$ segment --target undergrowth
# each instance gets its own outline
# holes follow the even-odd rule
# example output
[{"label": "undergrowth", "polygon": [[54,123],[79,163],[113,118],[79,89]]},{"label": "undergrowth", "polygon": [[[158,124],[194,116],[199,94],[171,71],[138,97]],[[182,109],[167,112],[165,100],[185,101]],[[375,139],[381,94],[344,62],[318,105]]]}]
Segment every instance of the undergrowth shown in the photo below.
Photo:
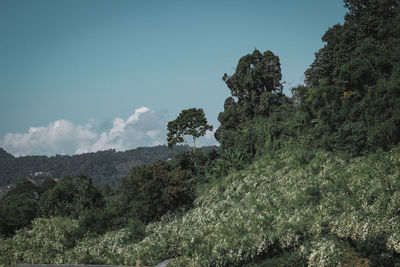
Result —
[{"label": "undergrowth", "polygon": [[13,239],[0,239],[0,258],[2,266],[8,266],[14,263],[85,263],[143,265],[153,265],[169,258],[174,258],[173,266],[370,266],[393,266],[400,263],[400,146],[388,152],[380,152],[352,159],[345,159],[332,153],[318,151],[311,156],[303,157],[288,149],[273,155],[266,155],[242,171],[235,171],[202,189],[202,194],[195,200],[194,207],[186,212],[169,213],[156,222],[148,224],[144,239],[134,243],[128,228],[99,235],[75,236],[77,220],[55,217],[48,219],[35,219],[32,229],[21,229]]}]

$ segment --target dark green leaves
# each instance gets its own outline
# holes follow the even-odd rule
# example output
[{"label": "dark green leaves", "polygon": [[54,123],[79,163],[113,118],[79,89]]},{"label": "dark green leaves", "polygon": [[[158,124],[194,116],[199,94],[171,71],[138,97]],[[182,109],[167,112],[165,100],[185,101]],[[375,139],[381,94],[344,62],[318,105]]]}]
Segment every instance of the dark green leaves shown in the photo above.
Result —
[{"label": "dark green leaves", "polygon": [[203,109],[191,108],[192,109],[182,110],[178,117],[174,120],[169,122],[167,126],[168,133],[167,136],[168,146],[171,147],[178,143],[185,142],[188,146],[188,144],[183,137],[189,135],[193,137],[194,142],[193,146],[195,150],[195,141],[197,138],[205,135],[206,131],[210,130],[210,131],[214,128],[207,123]]},{"label": "dark green leaves", "polygon": [[269,92],[282,91],[282,86],[280,82],[282,77],[281,72],[279,57],[275,56],[271,51],[265,51],[262,55],[256,48],[253,53],[242,57],[239,61],[234,74],[230,76],[225,73],[222,79],[225,81],[233,96],[238,98],[239,100],[248,99],[253,95],[259,96],[264,92]]},{"label": "dark green leaves", "polygon": [[374,150],[378,148],[389,149],[400,141],[399,133],[400,87],[398,82],[400,59],[400,15],[399,2],[392,0],[345,0],[345,5],[349,10],[343,25],[335,25],[326,32],[322,38],[326,44],[316,55],[314,62],[306,72],[306,81],[308,88],[300,105],[307,108],[312,121],[317,122],[311,126],[311,131],[315,144],[326,149],[345,151],[351,155],[359,155],[367,151]]},{"label": "dark green leaves", "polygon": [[98,188],[93,185],[90,177],[84,176],[83,175],[74,179],[67,177],[63,178],[53,189],[46,191],[40,200],[41,215],[46,217],[49,216],[70,216],[76,218],[85,210],[103,207],[105,203],[103,197]]},{"label": "dark green leaves", "polygon": [[289,99],[282,93],[281,72],[279,57],[274,55],[271,51],[265,51],[262,55],[258,50],[254,50],[252,54],[245,55],[239,61],[235,72],[232,76],[224,75],[223,78],[231,92],[232,96],[226,99],[224,105],[224,111],[219,114],[218,120],[222,123],[215,134],[216,139],[220,142],[222,150],[226,153],[231,150],[240,152],[242,156],[242,161],[247,162],[251,161],[257,154],[261,154],[267,143],[271,145],[275,140],[283,135],[281,118],[288,118],[287,110],[291,110],[291,105]]}]

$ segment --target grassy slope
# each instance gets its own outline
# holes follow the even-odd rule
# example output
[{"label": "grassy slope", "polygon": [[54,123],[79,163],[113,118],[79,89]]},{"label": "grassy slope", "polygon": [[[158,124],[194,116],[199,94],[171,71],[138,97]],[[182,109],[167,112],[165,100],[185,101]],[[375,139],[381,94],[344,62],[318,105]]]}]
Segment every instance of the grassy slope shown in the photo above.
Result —
[{"label": "grassy slope", "polygon": [[[129,231],[125,229],[100,236],[83,238],[72,246],[62,239],[63,231],[73,232],[74,220],[57,222],[58,218],[35,220],[33,232],[20,231],[14,240],[0,241],[0,254],[18,255],[18,261],[27,262],[81,263],[86,262],[121,264],[154,264],[169,258],[176,258],[175,266],[226,266],[261,265],[265,266],[290,265],[329,266],[343,264],[360,265],[389,265],[397,261],[400,248],[400,146],[389,152],[382,152],[354,159],[347,162],[330,153],[318,152],[311,161],[305,162],[301,154],[289,152],[262,158],[244,171],[233,173],[212,185],[196,201],[195,207],[185,214],[164,216],[163,220],[147,226],[147,237],[139,243],[130,243]],[[62,237],[44,249],[39,243],[46,239],[54,239],[51,234],[43,234],[53,223]],[[47,256],[54,249],[52,258]]]}]

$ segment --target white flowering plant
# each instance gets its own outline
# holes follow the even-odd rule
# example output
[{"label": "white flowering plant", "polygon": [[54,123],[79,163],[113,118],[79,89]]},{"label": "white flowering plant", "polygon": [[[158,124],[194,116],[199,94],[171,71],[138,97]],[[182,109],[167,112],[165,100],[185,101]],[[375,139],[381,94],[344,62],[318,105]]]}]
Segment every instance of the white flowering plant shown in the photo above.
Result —
[{"label": "white flowering plant", "polygon": [[284,150],[273,157],[265,156],[243,170],[234,172],[209,186],[195,201],[193,208],[185,212],[169,213],[157,221],[147,225],[143,239],[132,241],[129,227],[95,236],[74,234],[79,232],[77,221],[72,219],[56,217],[48,219],[35,219],[32,229],[20,230],[13,239],[0,239],[0,260],[3,265],[14,263],[78,263],[91,262],[104,264],[153,265],[166,259],[173,258],[172,266],[255,266],[259,265],[339,266],[395,265],[399,263],[400,243],[400,146],[388,152],[380,152],[352,159],[345,159],[333,153],[319,151],[306,163]]}]

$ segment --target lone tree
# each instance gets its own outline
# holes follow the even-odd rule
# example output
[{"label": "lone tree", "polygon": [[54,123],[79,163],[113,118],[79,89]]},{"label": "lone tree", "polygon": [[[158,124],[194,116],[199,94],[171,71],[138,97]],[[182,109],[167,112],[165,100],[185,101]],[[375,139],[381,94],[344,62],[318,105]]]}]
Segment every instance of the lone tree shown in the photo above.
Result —
[{"label": "lone tree", "polygon": [[[191,108],[190,109],[182,110],[176,119],[168,123],[167,128],[168,132],[167,137],[168,145],[171,149],[171,147],[178,143],[184,143],[188,146],[191,153],[195,153],[196,147],[196,138],[206,135],[205,134],[208,130],[212,131],[213,127],[207,123],[203,109]],[[189,135],[193,137],[193,151],[190,146],[184,137]]]}]

